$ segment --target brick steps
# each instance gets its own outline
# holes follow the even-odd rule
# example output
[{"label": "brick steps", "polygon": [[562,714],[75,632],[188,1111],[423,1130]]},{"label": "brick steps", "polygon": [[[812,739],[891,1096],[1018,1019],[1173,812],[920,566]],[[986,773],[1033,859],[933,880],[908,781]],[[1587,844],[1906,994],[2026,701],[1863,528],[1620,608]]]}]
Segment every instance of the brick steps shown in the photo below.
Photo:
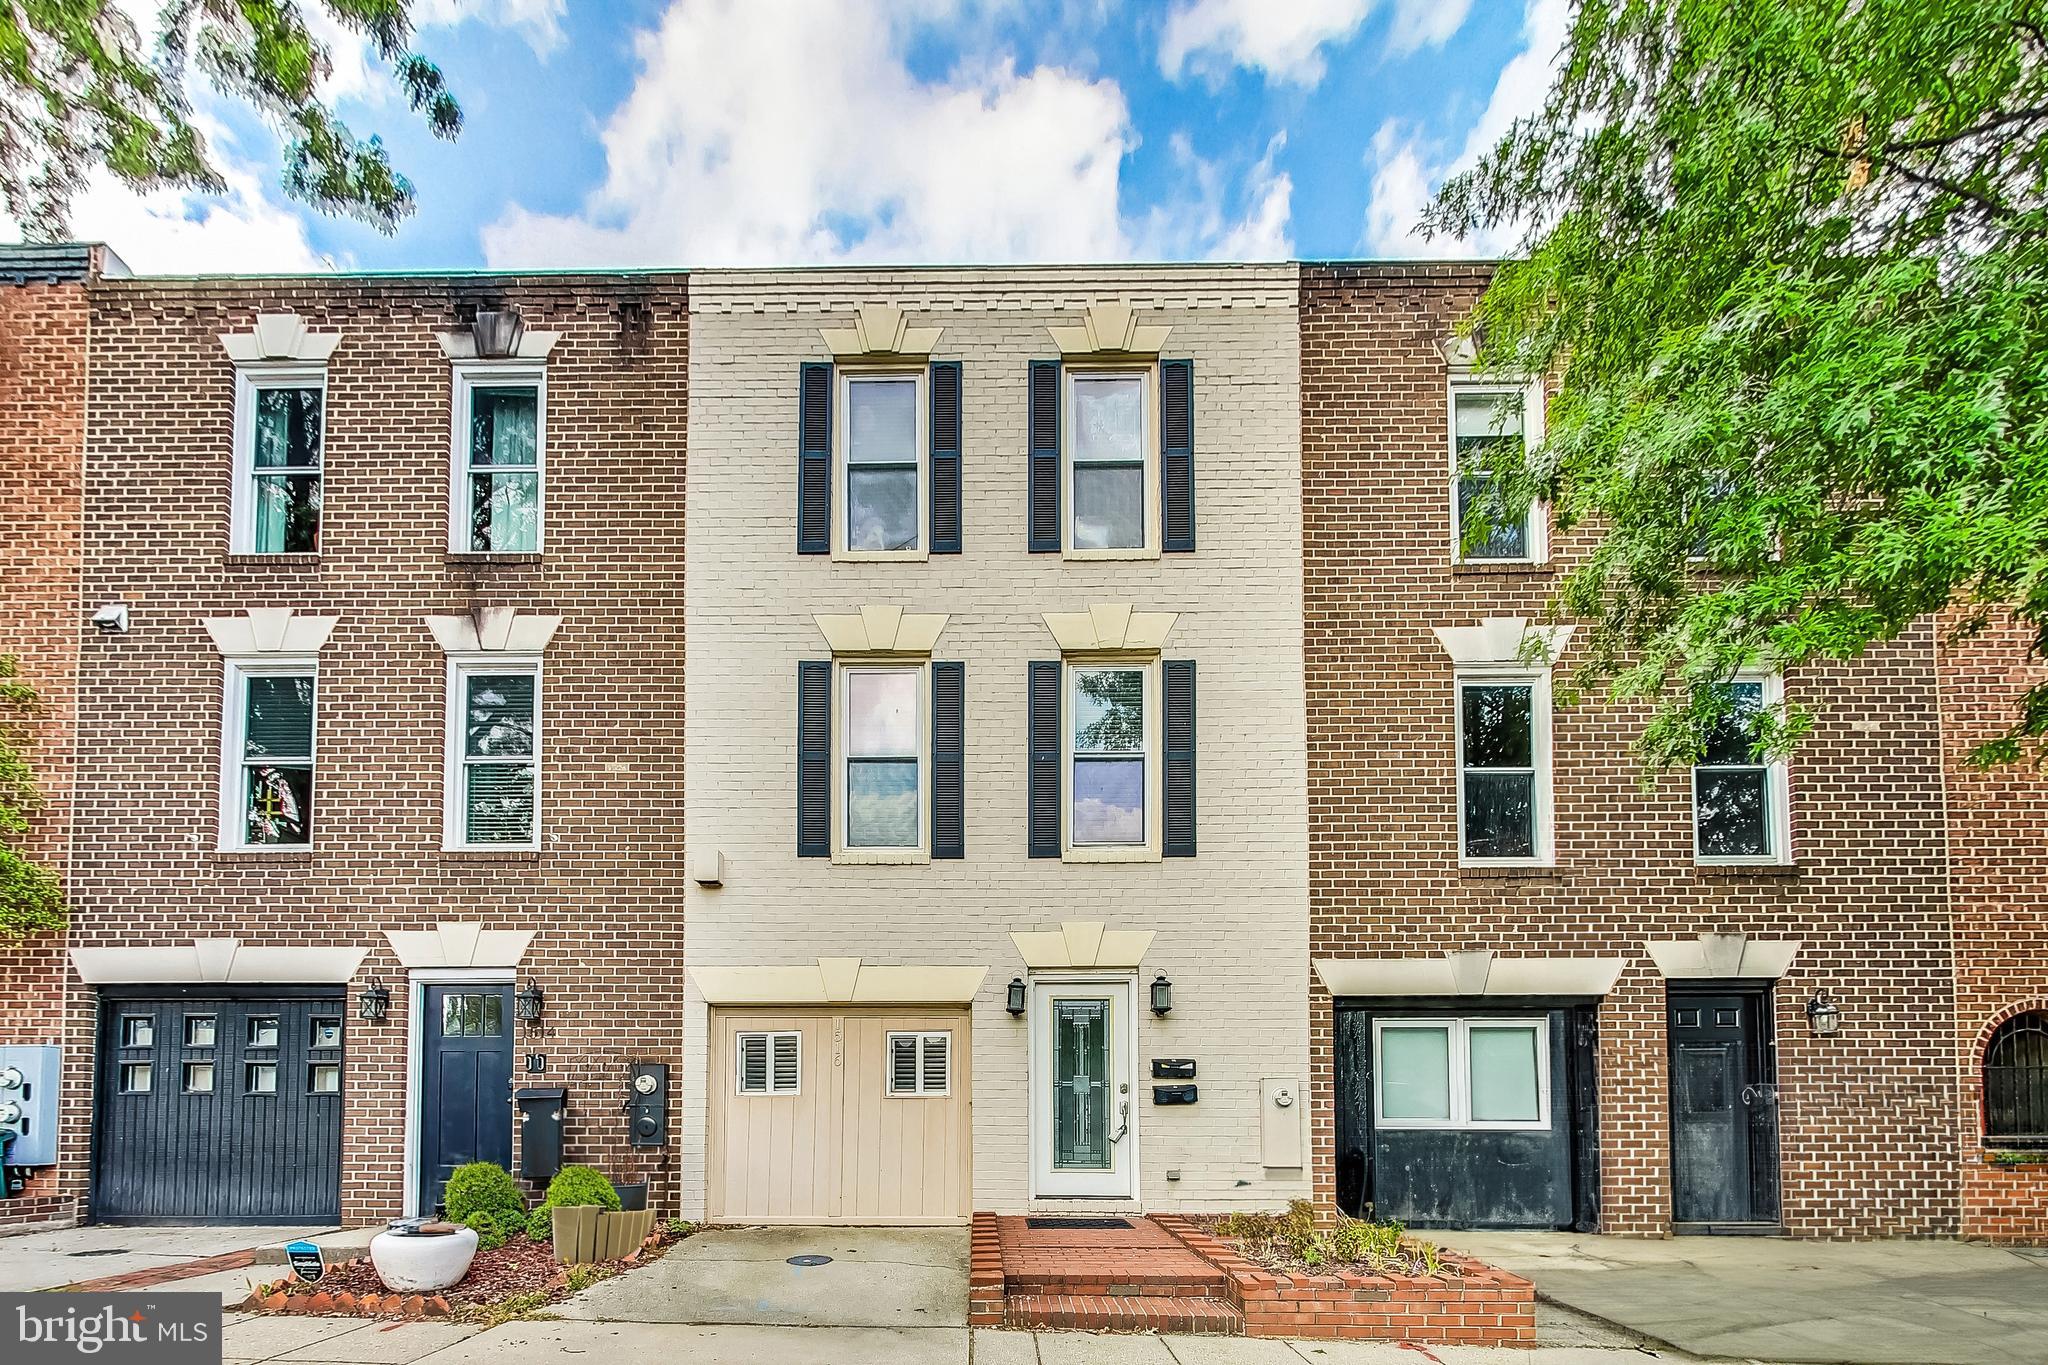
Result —
[{"label": "brick steps", "polygon": [[1046,1328],[1109,1332],[1244,1335],[1244,1318],[1234,1306],[1217,1298],[1149,1295],[1010,1294],[1004,1300],[1003,1323],[1009,1328]]}]

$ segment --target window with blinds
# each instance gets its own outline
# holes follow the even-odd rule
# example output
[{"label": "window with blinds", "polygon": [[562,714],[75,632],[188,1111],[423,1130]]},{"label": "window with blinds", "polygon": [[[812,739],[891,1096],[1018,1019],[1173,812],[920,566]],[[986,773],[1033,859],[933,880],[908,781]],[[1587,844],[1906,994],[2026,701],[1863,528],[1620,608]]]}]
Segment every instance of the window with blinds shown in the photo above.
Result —
[{"label": "window with blinds", "polygon": [[452,847],[538,847],[539,676],[537,664],[458,665],[451,694],[450,776],[448,844]]},{"label": "window with blinds", "polygon": [[800,1088],[800,1033],[790,1032],[742,1032],[736,1038],[737,1093],[741,1095],[796,1095]]},{"label": "window with blinds", "polygon": [[311,836],[314,764],[315,670],[310,662],[252,667],[229,664],[222,801],[221,845],[228,849],[308,844]]},{"label": "window with blinds", "polygon": [[887,1035],[888,1057],[888,1094],[895,1096],[943,1096],[950,1092],[950,1032],[892,1033]]}]

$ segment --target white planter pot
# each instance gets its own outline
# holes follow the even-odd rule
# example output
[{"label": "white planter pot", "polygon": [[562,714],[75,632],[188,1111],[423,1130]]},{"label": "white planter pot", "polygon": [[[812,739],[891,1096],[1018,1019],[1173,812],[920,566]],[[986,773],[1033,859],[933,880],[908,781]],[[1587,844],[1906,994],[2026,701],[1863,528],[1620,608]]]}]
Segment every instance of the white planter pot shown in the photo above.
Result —
[{"label": "white planter pot", "polygon": [[433,1236],[405,1236],[387,1232],[378,1235],[370,1242],[369,1253],[376,1271],[386,1287],[397,1292],[417,1293],[443,1289],[459,1282],[468,1271],[478,1246],[478,1232],[465,1226],[452,1234]]}]

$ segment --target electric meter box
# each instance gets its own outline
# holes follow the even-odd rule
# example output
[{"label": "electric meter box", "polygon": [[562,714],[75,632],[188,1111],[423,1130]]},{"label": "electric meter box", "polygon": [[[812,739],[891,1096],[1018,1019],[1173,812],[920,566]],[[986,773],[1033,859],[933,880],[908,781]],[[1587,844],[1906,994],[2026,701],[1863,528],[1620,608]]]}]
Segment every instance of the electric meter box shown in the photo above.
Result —
[{"label": "electric meter box", "polygon": [[0,1118],[12,1113],[12,1120],[0,1121],[0,1130],[14,1135],[7,1150],[4,1164],[15,1166],[48,1166],[57,1162],[57,1148],[60,1048],[54,1045],[0,1045]]}]

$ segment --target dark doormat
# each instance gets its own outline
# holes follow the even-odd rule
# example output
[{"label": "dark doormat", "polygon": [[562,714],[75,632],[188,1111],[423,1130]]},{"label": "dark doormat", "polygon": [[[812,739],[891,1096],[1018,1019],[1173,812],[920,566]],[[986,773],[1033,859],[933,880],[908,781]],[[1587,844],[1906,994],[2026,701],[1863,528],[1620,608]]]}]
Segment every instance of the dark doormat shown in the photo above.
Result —
[{"label": "dark doormat", "polygon": [[1027,1218],[1027,1227],[1031,1229],[1128,1229],[1133,1226],[1128,1219],[1119,1217],[1079,1217],[1033,1216]]}]

